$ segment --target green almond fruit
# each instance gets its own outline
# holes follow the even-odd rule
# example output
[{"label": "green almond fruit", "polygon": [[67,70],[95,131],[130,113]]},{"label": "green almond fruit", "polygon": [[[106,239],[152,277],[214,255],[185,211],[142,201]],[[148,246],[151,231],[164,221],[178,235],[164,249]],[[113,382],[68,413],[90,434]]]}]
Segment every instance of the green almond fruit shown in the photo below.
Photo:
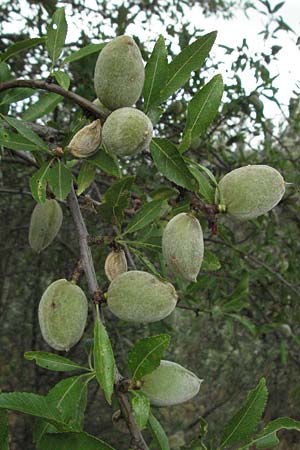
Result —
[{"label": "green almond fruit", "polygon": [[54,199],[50,200],[47,200],[43,203],[38,203],[35,207],[32,213],[31,218],[29,229],[29,244],[33,250],[39,253],[44,249],[49,246],[59,231],[62,224],[63,216],[62,210],[58,202]]},{"label": "green almond fruit", "polygon": [[219,188],[220,194],[216,196],[220,204],[224,204],[228,214],[237,219],[242,220],[253,219],[261,215],[266,213],[276,206],[282,198],[285,192],[285,183],[283,178],[277,170],[267,165],[249,165],[233,170],[224,176],[219,183]]},{"label": "green almond fruit", "polygon": [[85,294],[80,287],[64,279],[59,279],[51,284],[44,293],[41,299],[39,306],[38,315],[41,332],[44,339],[52,348],[62,351],[67,351],[81,340],[86,324],[88,311],[88,303]]},{"label": "green almond fruit", "polygon": [[145,71],[141,53],[134,40],[130,36],[123,35],[114,39],[105,46],[99,55],[95,66],[94,83],[96,95],[104,106],[111,110],[133,105],[138,100],[141,95],[143,87],[145,75]]},{"label": "green almond fruit", "polygon": [[119,318],[126,321],[143,323],[159,321],[168,316],[175,308],[177,301],[177,294],[174,287],[170,283],[161,281],[150,273],[135,270],[126,272],[116,277],[109,286],[107,293],[107,301],[109,309]]},{"label": "green almond fruit", "polygon": [[152,405],[161,406],[169,406],[179,404],[189,400],[198,394],[202,381],[195,374],[176,363],[169,361],[161,360],[160,366],[151,373],[145,376],[143,380],[142,390],[147,396],[149,398]]},{"label": "green almond fruit", "polygon": [[164,230],[162,240],[162,248],[165,261],[168,267],[175,276],[178,276],[187,281],[196,281],[200,270],[203,259],[204,249],[203,234],[201,226],[196,217],[186,213],[180,213],[170,220]]},{"label": "green almond fruit", "polygon": [[153,135],[153,127],[149,118],[141,111],[134,108],[124,107],[112,112],[104,123],[102,135],[103,143],[106,147],[108,151],[115,155],[122,156],[129,156],[134,155],[148,148]]}]

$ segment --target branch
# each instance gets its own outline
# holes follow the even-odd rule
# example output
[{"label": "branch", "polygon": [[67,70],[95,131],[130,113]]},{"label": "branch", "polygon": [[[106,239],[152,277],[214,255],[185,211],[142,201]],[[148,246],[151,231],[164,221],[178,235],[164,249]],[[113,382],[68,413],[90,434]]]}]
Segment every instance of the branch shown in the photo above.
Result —
[{"label": "branch", "polygon": [[[83,269],[85,273],[88,285],[89,291],[92,297],[98,292],[100,291],[98,282],[96,276],[93,260],[90,248],[88,244],[88,232],[83,218],[81,212],[77,197],[73,185],[69,197],[69,204],[79,239],[80,251],[81,258]],[[119,400],[120,406],[124,416],[129,431],[132,437],[132,446],[137,450],[149,450],[149,449],[135,421],[130,404],[125,394],[121,392],[118,388],[120,381],[122,377],[116,367],[115,374],[115,393]]]},{"label": "branch", "polygon": [[70,91],[65,90],[60,86],[56,84],[52,83],[48,83],[43,80],[28,80],[21,79],[17,80],[11,80],[4,82],[0,83],[0,92],[13,88],[20,87],[27,87],[35,89],[40,89],[55,93],[69,99],[80,106],[86,111],[90,112],[94,116],[104,121],[106,117],[102,114],[100,110],[91,102],[77,94]]}]

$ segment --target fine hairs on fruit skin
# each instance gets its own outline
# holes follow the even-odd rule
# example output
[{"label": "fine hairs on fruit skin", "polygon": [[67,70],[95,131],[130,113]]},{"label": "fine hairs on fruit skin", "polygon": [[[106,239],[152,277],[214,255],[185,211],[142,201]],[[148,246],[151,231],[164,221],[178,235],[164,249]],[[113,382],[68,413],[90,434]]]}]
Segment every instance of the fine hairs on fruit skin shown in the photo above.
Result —
[{"label": "fine hairs on fruit skin", "polygon": [[41,332],[44,339],[50,347],[60,351],[67,351],[81,340],[86,324],[88,311],[88,304],[86,296],[80,287],[64,279],[59,279],[51,284],[44,293],[40,301],[39,306],[38,315]]},{"label": "fine hairs on fruit skin", "polygon": [[153,128],[151,121],[143,112],[137,109],[128,107],[124,107],[112,112],[104,123],[102,135],[103,143],[109,152],[115,155],[122,156],[132,156],[148,148],[152,138]]},{"label": "fine hairs on fruit skin", "polygon": [[161,320],[168,316],[173,311],[176,306],[177,300],[177,294],[174,287],[170,283],[161,281],[152,274],[142,271],[135,270],[123,273],[114,279],[110,285],[107,292],[107,304],[112,313],[122,320],[130,322],[147,323]]},{"label": "fine hairs on fruit skin", "polygon": [[143,380],[142,390],[150,400],[151,404],[157,406],[169,406],[179,404],[189,400],[198,394],[202,381],[195,374],[176,363],[171,361],[161,360],[160,366],[151,373],[145,376]]},{"label": "fine hairs on fruit skin", "polygon": [[112,40],[103,48],[98,57],[95,68],[94,79],[94,84],[96,95],[104,106],[111,110],[134,105],[141,95],[144,83],[145,71],[141,53],[137,45],[131,37],[123,35]]},{"label": "fine hairs on fruit skin", "polygon": [[95,153],[99,149],[101,142],[101,121],[98,119],[89,124],[81,129],[75,134],[67,147],[70,152],[77,158],[87,158]]},{"label": "fine hairs on fruit skin", "polygon": [[43,203],[37,203],[32,213],[29,229],[29,242],[30,246],[35,252],[39,253],[50,245],[56,236],[60,229],[62,224],[63,216],[62,210],[58,202],[55,199],[47,200]]},{"label": "fine hairs on fruit skin", "polygon": [[204,249],[203,234],[201,226],[197,218],[188,213],[180,213],[170,220],[164,230],[162,240],[162,248],[165,261],[168,267],[175,276],[178,276],[187,281],[191,281],[196,282],[201,266],[203,259]]},{"label": "fine hairs on fruit skin", "polygon": [[126,272],[128,270],[127,261],[125,253],[122,249],[118,250],[114,250],[110,252],[106,258],[105,263],[105,273],[110,282],[111,281],[115,278],[122,273]]},{"label": "fine hairs on fruit skin", "polygon": [[275,169],[266,165],[249,165],[234,170],[225,175],[219,182],[220,198],[216,192],[217,202],[224,204],[226,208],[226,213],[235,218],[242,221],[256,218],[266,213],[276,206],[282,198],[285,192],[285,185],[284,180],[280,173]]}]

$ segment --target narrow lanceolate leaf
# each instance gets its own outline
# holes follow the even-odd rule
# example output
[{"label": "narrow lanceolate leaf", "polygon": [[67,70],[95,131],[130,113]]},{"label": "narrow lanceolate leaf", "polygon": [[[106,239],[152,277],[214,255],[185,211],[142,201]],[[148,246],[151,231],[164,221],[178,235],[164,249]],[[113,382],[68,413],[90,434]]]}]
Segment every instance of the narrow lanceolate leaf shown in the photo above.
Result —
[{"label": "narrow lanceolate leaf", "polygon": [[45,41],[45,37],[41,37],[43,38],[33,38],[20,41],[14,44],[8,48],[5,52],[1,54],[0,58],[2,62],[19,53],[25,50],[27,50],[40,44],[43,44]]},{"label": "narrow lanceolate leaf", "polygon": [[15,393],[0,394],[0,409],[4,409],[18,412],[36,417],[42,418],[56,426],[61,429],[64,424],[61,416],[57,410],[49,404],[45,396],[38,395],[29,393],[25,393],[13,392]]},{"label": "narrow lanceolate leaf", "polygon": [[92,43],[82,48],[63,59],[61,66],[71,62],[76,61],[87,56],[91,55],[91,54],[100,52],[106,44],[107,43],[94,44]]},{"label": "narrow lanceolate leaf", "polygon": [[129,248],[131,252],[139,261],[142,265],[144,265],[147,270],[148,271],[159,278],[160,277],[161,277],[160,273],[158,272],[156,268],[146,255],[138,250],[130,246],[129,247]]},{"label": "narrow lanceolate leaf", "polygon": [[37,172],[35,172],[33,176],[30,179],[30,187],[33,198],[39,203],[44,203],[46,199],[46,189],[48,177],[51,165],[53,161],[53,160],[44,163]]},{"label": "narrow lanceolate leaf", "polygon": [[3,119],[12,127],[17,130],[17,132],[30,142],[34,144],[35,146],[41,150],[48,151],[48,145],[30,128],[27,124],[20,120],[7,116],[2,116]]},{"label": "narrow lanceolate leaf", "polygon": [[276,446],[281,442],[277,436],[277,432],[281,430],[295,430],[300,432],[300,422],[290,418],[283,417],[274,420],[270,422],[256,438],[246,443],[240,450],[245,450],[251,446],[255,444],[257,449],[268,449]]},{"label": "narrow lanceolate leaf", "polygon": [[150,413],[149,418],[149,426],[152,434],[156,443],[155,449],[159,450],[170,450],[169,442],[166,434],[163,428],[159,422],[152,413]]},{"label": "narrow lanceolate leaf", "polygon": [[171,181],[189,190],[194,191],[198,191],[198,183],[191,174],[183,158],[174,144],[165,139],[156,138],[152,140],[150,145],[152,157],[157,168],[163,175]]},{"label": "narrow lanceolate leaf", "polygon": [[102,145],[100,150],[95,156],[95,157],[90,158],[88,162],[96,167],[100,168],[102,170],[108,174],[116,177],[119,178],[122,176],[118,161],[115,155],[110,154],[106,149],[104,145]]},{"label": "narrow lanceolate leaf", "polygon": [[0,450],[9,450],[9,434],[8,421],[7,412],[4,410],[0,410]]},{"label": "narrow lanceolate leaf", "polygon": [[68,432],[66,433],[46,434],[38,444],[38,450],[104,450],[116,450],[108,444],[101,440],[95,437],[83,432]]},{"label": "narrow lanceolate leaf", "polygon": [[98,308],[97,310],[97,317],[95,322],[94,335],[94,367],[96,372],[96,376],[98,381],[100,385],[103,390],[106,400],[110,405],[114,386],[114,369],[115,365],[114,356],[109,337],[105,328],[100,319]]},{"label": "narrow lanceolate leaf", "polygon": [[50,169],[48,174],[47,179],[56,198],[61,201],[65,199],[69,193],[71,189],[72,177],[70,170],[66,168],[64,164],[59,159],[56,164]]},{"label": "narrow lanceolate leaf", "polygon": [[261,419],[267,400],[268,392],[265,379],[262,378],[255,389],[249,392],[247,398],[246,402],[242,408],[235,414],[225,427],[221,440],[220,448],[226,448],[231,445],[236,444],[249,438],[253,434]]},{"label": "narrow lanceolate leaf", "polygon": [[35,145],[22,136],[16,133],[6,129],[1,129],[0,132],[0,146],[2,146],[8,149],[25,151],[34,152],[39,152],[40,148]]},{"label": "narrow lanceolate leaf", "polygon": [[162,207],[164,200],[155,200],[148,203],[141,208],[135,215],[131,220],[127,226],[123,234],[132,233],[145,227],[151,223],[154,220],[159,217],[165,211]]},{"label": "narrow lanceolate leaf", "polygon": [[198,191],[201,197],[203,197],[206,202],[210,204],[213,204],[215,199],[215,190],[207,179],[205,175],[199,170],[194,166],[190,166],[189,169],[198,183],[199,187]]},{"label": "narrow lanceolate leaf", "polygon": [[24,356],[26,360],[31,361],[35,361],[37,365],[41,367],[49,370],[56,371],[67,372],[77,370],[88,370],[87,368],[83,367],[75,362],[69,359],[56,354],[45,352],[35,351],[29,352],[25,352]]},{"label": "narrow lanceolate leaf", "polygon": [[146,114],[151,106],[159,104],[160,98],[160,93],[162,86],[164,86],[167,75],[168,67],[167,56],[167,52],[164,39],[162,35],[160,35],[155,45],[152,53],[149,60],[146,65],[145,70],[145,80],[143,92],[144,100],[144,110]]},{"label": "narrow lanceolate leaf", "polygon": [[188,149],[194,139],[200,136],[205,132],[216,116],[221,100],[223,92],[223,81],[221,75],[216,75],[212,80],[199,90],[190,102],[188,106],[186,123],[181,144],[180,143],[179,150],[183,152]]},{"label": "narrow lanceolate leaf", "polygon": [[53,15],[52,20],[48,28],[47,36],[46,40],[46,44],[49,55],[52,61],[52,67],[60,55],[65,42],[65,40],[67,33],[67,25],[64,8],[58,8]]},{"label": "narrow lanceolate leaf", "polygon": [[85,161],[84,161],[81,166],[77,180],[77,186],[78,184],[77,191],[77,196],[78,196],[83,192],[90,186],[93,181],[95,177],[96,167]]},{"label": "narrow lanceolate leaf", "polygon": [[172,60],[168,67],[168,74],[166,83],[161,92],[160,97],[160,101],[161,103],[168,99],[171,95],[186,83],[190,77],[191,72],[200,68],[203,64],[210,51],[211,48],[216,38],[217,34],[216,32],[212,32],[201,37],[191,44],[186,47],[183,51]]},{"label": "narrow lanceolate leaf", "polygon": [[150,408],[150,401],[147,397],[146,395],[141,392],[133,391],[131,391],[131,392],[133,396],[131,401],[133,412],[134,417],[137,425],[140,430],[143,430],[146,426],[149,418]]},{"label": "narrow lanceolate leaf", "polygon": [[15,103],[31,96],[36,92],[32,89],[30,88],[14,88],[16,89],[11,89],[7,91],[0,101],[0,105]]},{"label": "narrow lanceolate leaf", "polygon": [[57,70],[53,72],[53,76],[54,76],[57,82],[63,89],[68,90],[70,85],[70,78],[67,73],[64,72],[60,70]]},{"label": "narrow lanceolate leaf", "polygon": [[38,101],[31,105],[24,113],[22,117],[24,121],[34,121],[53,111],[58,104],[63,100],[63,97],[54,93],[48,93],[41,96]]},{"label": "narrow lanceolate leaf", "polygon": [[154,371],[159,365],[164,353],[170,342],[170,336],[166,334],[159,335],[141,339],[133,346],[128,355],[127,364],[130,371],[131,377],[134,380],[140,380],[146,375]]}]

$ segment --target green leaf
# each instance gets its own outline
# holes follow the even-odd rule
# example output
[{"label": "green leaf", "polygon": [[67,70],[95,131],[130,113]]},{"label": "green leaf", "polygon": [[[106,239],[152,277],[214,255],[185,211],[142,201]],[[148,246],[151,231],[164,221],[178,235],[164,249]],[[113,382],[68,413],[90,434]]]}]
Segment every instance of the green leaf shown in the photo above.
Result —
[{"label": "green leaf", "polygon": [[4,410],[0,410],[0,450],[9,450],[9,434],[8,421],[7,412]]},{"label": "green leaf", "polygon": [[150,429],[156,443],[156,446],[157,450],[170,450],[169,442],[166,434],[164,430],[159,422],[151,412],[149,416],[149,421],[148,421]]},{"label": "green leaf", "polygon": [[68,170],[59,158],[57,162],[48,172],[47,179],[56,198],[61,201],[65,199],[69,193],[71,189],[72,175],[69,169]]},{"label": "green leaf", "polygon": [[1,58],[0,56],[2,62],[5,61],[11,57],[16,55],[18,53],[36,46],[36,45],[43,44],[45,41],[45,37],[41,37],[43,38],[33,38],[24,40],[17,42],[9,47],[5,52],[1,54]]},{"label": "green leaf", "polygon": [[223,81],[221,75],[216,75],[213,79],[198,91],[198,92],[189,103],[187,111],[187,116],[185,128],[183,134],[182,141],[179,147],[179,151],[183,152],[189,148],[193,140],[203,134],[214,119],[218,111],[223,93]]},{"label": "green leaf", "polygon": [[242,325],[254,336],[256,335],[256,326],[252,323],[253,322],[246,317],[236,314],[230,313],[231,314],[227,314],[227,316],[232,318],[237,321]]},{"label": "green leaf", "polygon": [[174,183],[192,191],[198,191],[198,184],[191,174],[183,158],[174,144],[165,139],[156,138],[152,140],[150,145],[152,157],[157,168],[164,176]]},{"label": "green leaf", "polygon": [[210,271],[217,271],[221,268],[221,264],[219,260],[216,255],[211,252],[207,250],[205,250],[204,254],[204,258],[201,267],[201,271],[205,271],[203,272]]},{"label": "green leaf", "polygon": [[7,91],[0,101],[0,105],[4,105],[18,102],[33,95],[35,92],[33,89],[29,88],[14,88],[16,89],[11,89]]},{"label": "green leaf", "polygon": [[159,365],[163,355],[170,342],[170,336],[166,334],[159,335],[141,339],[133,346],[128,355],[127,363],[131,376],[132,380],[140,380],[146,375],[154,371]]},{"label": "green leaf", "polygon": [[26,360],[31,361],[35,361],[37,365],[43,368],[54,371],[58,371],[67,372],[77,370],[88,370],[87,368],[83,367],[77,363],[70,360],[70,359],[51,353],[39,351],[28,351],[30,352],[25,352],[24,356]]},{"label": "green leaf", "polygon": [[2,131],[0,128],[0,145],[9,149],[16,150],[34,152],[39,152],[40,150],[37,146],[26,139],[22,136],[16,133],[9,130],[3,129]]},{"label": "green leaf", "polygon": [[82,432],[69,432],[65,433],[47,434],[43,437],[38,446],[38,450],[102,450],[115,450],[110,445],[99,439],[86,433]]},{"label": "green leaf", "polygon": [[114,356],[109,337],[105,328],[100,319],[99,308],[97,308],[97,317],[95,322],[94,335],[94,365],[96,373],[96,377],[100,385],[103,390],[105,397],[108,403],[111,404],[111,398],[113,393],[114,385],[114,371],[115,365]]},{"label": "green leaf", "polygon": [[65,42],[65,40],[67,33],[67,25],[64,8],[63,7],[57,9],[53,15],[52,20],[48,28],[47,36],[46,41],[46,46],[50,57],[52,61],[52,67],[60,55]]},{"label": "green leaf", "polygon": [[160,101],[161,103],[168,99],[169,97],[187,82],[190,77],[191,72],[200,68],[203,64],[210,51],[211,48],[216,38],[217,34],[216,32],[212,32],[201,37],[191,44],[186,47],[181,53],[174,58],[168,66],[168,73],[167,80],[160,94]]},{"label": "green leaf", "polygon": [[106,44],[107,43],[94,44],[92,43],[82,48],[68,56],[62,61],[61,66],[62,66],[68,63],[73,62],[90,55],[94,53],[100,52]]},{"label": "green leaf", "polygon": [[17,132],[30,142],[34,144],[37,148],[41,150],[48,151],[48,145],[30,128],[23,121],[10,117],[6,116],[2,116],[3,119],[12,127],[17,130]]},{"label": "green leaf", "polygon": [[268,391],[266,386],[266,382],[263,377],[259,382],[256,388],[249,392],[245,404],[232,418],[225,427],[221,440],[220,448],[225,448],[249,438],[254,432],[260,420],[266,405],[268,395]]},{"label": "green leaf", "polygon": [[149,272],[158,277],[161,277],[160,273],[157,270],[153,264],[146,255],[134,248],[130,246],[129,247],[130,250],[139,261],[146,267]]},{"label": "green leaf", "polygon": [[53,160],[53,159],[50,161],[48,161],[43,164],[38,171],[34,173],[34,174],[30,179],[30,187],[33,198],[39,203],[44,203],[46,199],[46,190],[47,182],[51,164],[52,164]]},{"label": "green leaf", "polygon": [[206,421],[206,420],[201,417],[199,417],[199,430],[198,437],[189,444],[181,448],[181,450],[208,450],[204,443],[202,441],[203,439],[206,435],[208,431],[208,425]]},{"label": "green leaf", "polygon": [[106,146],[102,145],[99,152],[97,152],[96,156],[88,160],[89,164],[91,164],[99,168],[105,172],[110,175],[112,175],[118,178],[121,178],[121,173],[118,161],[116,157],[108,152],[105,147]]},{"label": "green leaf", "polygon": [[53,76],[54,76],[57,82],[63,89],[68,90],[70,85],[70,78],[68,74],[60,70],[57,70],[53,72]]},{"label": "green leaf", "polygon": [[131,220],[127,226],[123,234],[124,235],[128,233],[132,233],[137,231],[149,225],[152,221],[161,216],[164,211],[162,207],[164,200],[155,200],[146,204],[140,208]]},{"label": "green leaf", "polygon": [[26,121],[34,121],[53,111],[58,104],[63,100],[63,97],[54,93],[48,93],[41,96],[38,101],[31,105],[23,114],[22,118]]},{"label": "green leaf", "polygon": [[160,35],[155,45],[152,53],[146,65],[145,70],[145,80],[143,92],[144,100],[144,110],[146,114],[151,106],[159,104],[160,100],[160,94],[161,88],[165,83],[166,78],[168,69],[167,52],[164,37]]},{"label": "green leaf", "polygon": [[133,391],[131,391],[132,396],[133,396],[131,401],[133,412],[134,417],[136,422],[139,429],[142,430],[146,427],[149,418],[150,410],[150,401],[147,397],[146,395],[141,392]]},{"label": "green leaf", "polygon": [[215,190],[211,185],[210,183],[200,170],[193,166],[192,166],[188,168],[197,181],[199,186],[198,190],[200,195],[204,198],[207,203],[212,204],[214,203],[215,195]]},{"label": "green leaf", "polygon": [[134,180],[134,176],[129,176],[121,179],[112,184],[110,188],[106,191],[103,197],[103,201],[98,209],[102,219],[109,223],[113,222],[114,225],[120,226],[123,220],[124,216],[124,210],[128,207],[130,195],[130,190]]},{"label": "green leaf", "polygon": [[96,167],[85,161],[81,165],[77,180],[77,186],[78,184],[77,191],[77,196],[78,196],[88,188],[94,180],[95,177]]}]

